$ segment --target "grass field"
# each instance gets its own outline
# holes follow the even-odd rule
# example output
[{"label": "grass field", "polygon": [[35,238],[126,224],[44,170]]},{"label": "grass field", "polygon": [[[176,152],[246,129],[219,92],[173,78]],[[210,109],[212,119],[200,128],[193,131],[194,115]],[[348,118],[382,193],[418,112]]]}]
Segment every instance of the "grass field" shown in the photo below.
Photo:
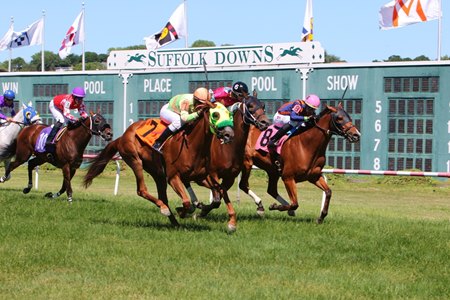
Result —
[{"label": "grass field", "polygon": [[[266,215],[262,219],[255,214],[256,207],[246,195],[240,192],[240,201],[234,203],[238,216],[238,230],[233,234],[227,234],[226,225],[228,219],[224,205],[204,219],[179,219],[181,228],[173,228],[156,207],[136,195],[134,177],[127,168],[122,172],[118,196],[113,196],[115,172],[113,166],[102,176],[97,178],[88,190],[81,188],[82,170],[73,178],[74,202],[68,205],[65,194],[55,201],[42,197],[46,192],[59,190],[62,179],[60,170],[40,170],[39,190],[33,189],[27,196],[21,193],[27,182],[24,168],[13,172],[13,178],[0,186],[0,299],[450,299],[450,184],[448,180],[441,181],[424,178],[328,176],[333,192],[329,214],[322,226],[314,223],[319,214],[322,194],[312,185],[305,183],[297,185],[301,200],[295,218],[280,212],[268,211],[268,205],[274,201],[265,193],[266,177],[257,171],[251,179],[253,190],[261,196],[266,207]],[[169,187],[170,204],[173,209],[181,203]],[[200,199],[206,201],[209,192],[205,189],[194,187]],[[156,192],[149,176],[147,180],[151,192]],[[230,192],[231,199],[236,199],[236,186]]]}]

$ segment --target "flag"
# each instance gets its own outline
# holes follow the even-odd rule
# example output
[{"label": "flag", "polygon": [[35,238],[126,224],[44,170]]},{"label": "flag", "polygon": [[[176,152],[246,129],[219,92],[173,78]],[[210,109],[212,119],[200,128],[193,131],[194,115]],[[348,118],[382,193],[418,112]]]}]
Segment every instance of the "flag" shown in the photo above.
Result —
[{"label": "flag", "polygon": [[306,6],[304,20],[302,32],[301,39],[302,42],[311,41],[313,41],[313,17],[312,0],[307,0],[306,2]]},{"label": "flag", "polygon": [[65,59],[71,52],[72,46],[77,45],[82,42],[84,42],[84,11],[81,11],[75,20],[72,25],[68,30],[59,50],[59,55],[61,59]]},{"label": "flag", "polygon": [[383,6],[381,8],[379,12],[379,21],[380,29],[386,30],[401,27],[415,23],[424,22],[440,18],[440,9],[439,0],[396,0],[390,2]]},{"label": "flag", "polygon": [[148,50],[154,50],[166,45],[182,37],[186,37],[187,35],[186,25],[185,18],[185,7],[184,2],[179,5],[175,11],[174,11],[165,27],[159,32],[152,35],[153,36],[145,37],[144,39]]},{"label": "flag", "polygon": [[21,31],[16,32],[12,32],[10,40],[7,47],[8,49],[21,47],[26,46],[40,45],[43,41],[43,37],[44,19],[42,18],[35,22],[30,25],[25,29]]},{"label": "flag", "polygon": [[14,33],[12,23],[10,27],[10,28],[0,41],[0,51],[1,51],[5,50],[9,48],[9,44],[11,41],[13,33]]}]

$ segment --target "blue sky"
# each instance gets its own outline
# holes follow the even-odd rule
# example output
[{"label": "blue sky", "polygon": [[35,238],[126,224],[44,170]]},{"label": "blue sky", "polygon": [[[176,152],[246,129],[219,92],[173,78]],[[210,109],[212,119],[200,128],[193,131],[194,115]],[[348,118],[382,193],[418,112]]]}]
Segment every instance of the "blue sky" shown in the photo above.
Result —
[{"label": "blue sky", "polygon": [[[364,1],[352,0],[313,0],[314,30],[314,40],[320,42],[327,52],[353,63],[370,62],[375,59],[382,60],[392,55],[414,58],[420,55],[425,55],[432,59],[436,59],[438,46],[438,20],[383,31],[378,28],[378,13],[381,6],[390,0],[368,0]],[[199,39],[212,41],[217,44],[249,45],[299,41],[303,22],[306,0],[280,0],[276,1],[240,0],[214,1],[187,0],[188,35],[188,45]],[[130,1],[110,0],[85,0],[85,22],[86,37],[85,50],[100,53],[107,53],[108,48],[144,44],[143,38],[161,30],[182,0],[147,1],[139,0]],[[37,0],[31,1],[13,0],[3,7],[0,22],[0,37],[5,34],[10,24],[10,16],[14,17],[14,30],[21,30],[42,17],[42,10],[45,10],[45,50],[57,53],[61,42],[67,30],[81,10],[83,1],[73,0]],[[442,8],[441,55],[450,55],[450,3],[443,1]],[[32,54],[40,51],[41,45],[14,49],[11,57],[22,57],[29,63]],[[184,48],[186,40],[182,39],[165,47],[170,48]],[[0,52],[0,61],[9,60],[9,50]],[[72,53],[81,54],[82,46],[72,47]]]}]

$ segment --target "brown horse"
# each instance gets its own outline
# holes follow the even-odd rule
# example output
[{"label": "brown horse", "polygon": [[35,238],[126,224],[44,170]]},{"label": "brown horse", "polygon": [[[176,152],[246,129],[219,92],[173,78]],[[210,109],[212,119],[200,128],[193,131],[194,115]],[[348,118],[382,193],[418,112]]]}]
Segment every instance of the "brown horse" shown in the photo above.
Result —
[{"label": "brown horse", "polygon": [[[9,173],[19,166],[28,161],[28,181],[28,185],[22,192],[26,194],[29,193],[32,187],[32,171],[35,167],[47,162],[57,167],[62,169],[63,177],[63,181],[61,189],[56,193],[47,192],[46,197],[55,198],[67,191],[68,202],[72,202],[72,193],[71,180],[82,163],[82,159],[83,153],[90,140],[93,135],[97,135],[107,141],[112,140],[112,133],[111,128],[102,115],[98,114],[94,114],[84,119],[81,119],[70,126],[65,128],[66,130],[56,144],[56,148],[54,154],[50,157],[44,152],[39,152],[35,151],[35,147],[41,133],[48,126],[36,124],[23,129],[20,133],[17,139],[16,158],[6,170],[5,176],[9,176]],[[35,157],[27,161],[33,154]]]},{"label": "brown horse", "polygon": [[[193,178],[203,182],[206,167],[209,156],[209,148],[214,135],[225,143],[230,142],[233,138],[234,132],[230,126],[212,128],[213,118],[221,118],[208,110],[201,110],[199,119],[193,123],[186,126],[184,130],[178,132],[164,144],[162,156],[146,143],[142,142],[136,135],[136,130],[147,121],[139,121],[132,124],[121,137],[108,144],[105,148],[92,162],[84,179],[84,184],[87,188],[97,176],[102,173],[106,165],[118,151],[127,165],[132,169],[136,178],[137,194],[147,200],[151,201],[160,208],[161,214],[167,216],[173,225],[179,225],[168,205],[167,186],[167,181],[183,200],[183,207],[177,209],[180,216],[185,217],[191,210],[190,201],[183,184],[183,178]],[[144,180],[144,170],[150,174],[156,183],[158,199],[149,193]],[[228,118],[230,118],[227,110]]]},{"label": "brown horse", "polygon": [[[253,164],[266,171],[269,177],[269,182],[267,192],[282,204],[272,204],[269,209],[271,210],[288,211],[290,215],[295,215],[295,211],[298,207],[296,183],[305,181],[309,181],[325,192],[326,197],[322,205],[321,213],[317,221],[318,223],[322,223],[327,214],[332,193],[323,176],[322,171],[326,161],[325,156],[327,147],[331,137],[334,134],[344,137],[350,142],[355,142],[359,141],[361,135],[359,131],[353,124],[351,118],[339,102],[338,107],[326,106],[321,112],[313,127],[303,132],[288,139],[283,146],[281,152],[281,156],[284,166],[280,174],[271,157],[269,154],[255,150],[255,144],[261,132],[255,128],[251,132],[247,146],[246,153],[245,165],[239,185],[240,189],[254,198],[259,210],[263,210],[262,203],[257,201],[259,198],[249,189],[249,177]],[[278,194],[277,185],[280,176],[281,176],[290,199],[290,205]],[[267,139],[261,140],[267,143]]]},{"label": "brown horse", "polygon": [[[245,148],[251,124],[261,130],[265,130],[271,123],[265,113],[265,108],[263,103],[253,96],[250,96],[243,102],[238,105],[234,115],[234,138],[232,142],[223,146],[218,139],[214,139],[211,144],[211,157],[208,169],[209,175],[207,183],[217,183],[222,179],[221,185],[205,185],[213,191],[213,202],[207,205],[202,203],[197,206],[202,208],[201,216],[206,216],[211,210],[220,207],[220,198],[223,198],[231,215],[228,227],[229,231],[234,231],[236,228],[236,216],[227,192],[232,186],[236,178],[243,168]],[[188,181],[185,184],[191,195],[191,199],[195,202],[197,199]]]}]

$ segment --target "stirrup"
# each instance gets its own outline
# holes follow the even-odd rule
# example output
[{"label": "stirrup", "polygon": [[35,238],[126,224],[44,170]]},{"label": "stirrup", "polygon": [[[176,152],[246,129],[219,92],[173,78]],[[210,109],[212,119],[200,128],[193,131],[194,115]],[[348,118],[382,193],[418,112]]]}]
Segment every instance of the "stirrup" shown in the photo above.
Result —
[{"label": "stirrup", "polygon": [[277,158],[274,162],[275,166],[276,164],[277,170],[277,171],[281,173],[282,171],[282,165],[281,163]]},{"label": "stirrup", "polygon": [[157,152],[162,155],[163,153],[162,152],[162,148],[161,150],[162,146],[162,145],[158,148],[159,147],[155,147],[153,144],[151,147]]}]

